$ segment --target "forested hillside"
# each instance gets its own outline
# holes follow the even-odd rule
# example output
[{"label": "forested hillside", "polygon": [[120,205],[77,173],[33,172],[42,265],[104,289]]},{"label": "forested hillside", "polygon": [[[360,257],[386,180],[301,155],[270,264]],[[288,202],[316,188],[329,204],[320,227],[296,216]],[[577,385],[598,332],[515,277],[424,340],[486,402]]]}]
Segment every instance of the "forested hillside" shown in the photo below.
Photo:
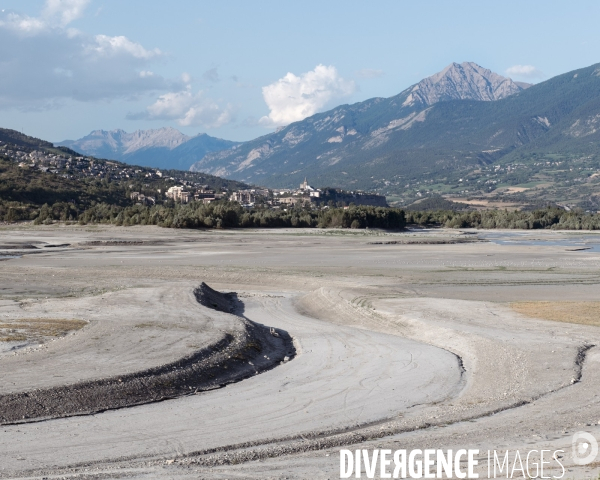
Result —
[{"label": "forested hillside", "polygon": [[14,130],[0,129],[0,221],[33,220],[39,217],[40,208],[45,205],[56,213],[50,217],[59,220],[77,220],[83,211],[98,204],[123,207],[137,203],[131,194],[136,192],[157,201],[163,202],[166,198],[164,194],[170,186],[185,184],[191,187],[197,185],[220,192],[246,188],[246,184],[205,174],[173,170],[160,171],[151,168],[131,166],[122,163],[83,156],[65,147],[55,148],[52,143],[22,134]]}]

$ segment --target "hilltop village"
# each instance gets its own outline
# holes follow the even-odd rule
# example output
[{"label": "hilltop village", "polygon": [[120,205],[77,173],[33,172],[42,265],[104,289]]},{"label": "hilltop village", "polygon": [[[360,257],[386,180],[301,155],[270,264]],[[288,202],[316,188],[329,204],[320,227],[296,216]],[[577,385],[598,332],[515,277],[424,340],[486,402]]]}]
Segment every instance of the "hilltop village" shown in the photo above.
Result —
[{"label": "hilltop village", "polygon": [[387,206],[386,200],[384,196],[357,191],[350,192],[339,189],[328,188],[320,189],[310,186],[305,178],[304,182],[296,189],[270,189],[262,188],[239,190],[230,195],[229,200],[237,202],[247,208],[251,208],[258,204],[264,205],[274,209],[283,209],[295,207],[314,208],[346,207],[352,204],[356,205]]},{"label": "hilltop village", "polygon": [[295,189],[283,188],[272,189],[261,187],[235,188],[242,184],[212,177],[220,182],[209,182],[207,176],[197,172],[187,172],[174,170],[162,171],[156,168],[133,166],[110,160],[101,160],[91,157],[70,154],[62,150],[32,149],[15,145],[0,141],[0,154],[16,163],[19,168],[36,170],[70,179],[95,179],[110,182],[126,182],[128,189],[128,197],[132,202],[147,205],[154,205],[160,202],[171,202],[180,203],[201,202],[205,204],[224,199],[238,203],[245,208],[258,208],[277,209],[300,208],[320,209],[334,207],[346,207],[352,204],[356,205],[387,206],[385,197],[360,191],[345,191],[340,189],[328,188],[319,189],[309,185],[307,179]]},{"label": "hilltop village", "polygon": [[9,160],[20,169],[30,172],[40,172],[69,180],[82,181],[87,184],[93,183],[106,185],[115,184],[120,185],[127,190],[127,198],[133,202],[148,205],[172,201],[186,203],[190,200],[208,198],[213,200],[227,198],[228,194],[246,185],[240,182],[232,181],[201,173],[172,170],[160,170],[156,168],[129,165],[116,161],[99,159],[80,155],[67,149],[51,148],[31,148],[17,145],[0,140],[0,157]]},{"label": "hilltop village", "polygon": [[[259,207],[273,209],[302,208],[309,208],[314,209],[336,207],[347,207],[352,204],[356,205],[387,206],[385,197],[360,191],[347,192],[342,190],[329,188],[319,189],[310,186],[306,180],[296,189],[270,189],[262,187],[235,190],[229,194],[216,192],[204,186],[195,189],[190,185],[174,186],[169,188],[166,193],[167,198],[180,203],[188,203],[192,201],[200,201],[206,203],[225,198],[240,204],[245,208]],[[137,191],[131,196],[139,195]]]},{"label": "hilltop village", "polygon": [[18,163],[20,168],[29,168],[60,175],[66,178],[97,177],[108,178],[112,180],[117,180],[134,177],[144,171],[146,177],[153,174],[142,167],[127,166],[116,162],[96,160],[89,157],[68,155],[38,150],[23,149],[10,144],[0,141],[0,154]]}]

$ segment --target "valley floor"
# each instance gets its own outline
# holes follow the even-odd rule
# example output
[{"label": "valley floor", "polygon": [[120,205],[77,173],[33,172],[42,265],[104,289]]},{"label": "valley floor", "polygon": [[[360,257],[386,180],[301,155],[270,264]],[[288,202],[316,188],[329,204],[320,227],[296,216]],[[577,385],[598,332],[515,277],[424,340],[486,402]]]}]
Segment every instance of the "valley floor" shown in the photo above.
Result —
[{"label": "valley floor", "polygon": [[[268,369],[221,388],[179,394],[174,398],[101,412],[36,421],[6,422],[0,428],[0,478],[185,478],[324,479],[340,478],[340,449],[480,449],[480,477],[487,477],[486,451],[564,450],[565,478],[595,478],[600,471],[600,458],[585,467],[573,464],[571,442],[574,432],[587,431],[600,440],[600,319],[600,235],[586,232],[417,230],[400,233],[348,230],[248,230],[198,231],[137,227],[26,225],[0,228],[0,340],[0,397],[104,379],[118,380],[140,371],[170,365],[241,331],[245,319],[291,336],[295,353]],[[196,303],[193,291],[202,281],[222,292],[237,292],[237,315],[215,311]],[[85,322],[85,326],[62,332],[37,328],[35,319],[58,319]],[[560,475],[555,462],[546,475]]]}]

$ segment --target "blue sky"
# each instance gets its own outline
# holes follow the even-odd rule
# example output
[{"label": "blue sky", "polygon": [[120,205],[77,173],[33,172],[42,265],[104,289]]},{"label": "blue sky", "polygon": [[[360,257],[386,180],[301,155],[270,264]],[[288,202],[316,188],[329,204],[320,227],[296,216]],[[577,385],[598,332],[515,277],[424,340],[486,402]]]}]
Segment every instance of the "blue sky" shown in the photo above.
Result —
[{"label": "blue sky", "polygon": [[191,136],[201,132],[233,140],[247,140],[263,135],[282,125],[343,103],[352,103],[377,96],[390,97],[453,62],[471,61],[516,80],[538,82],[567,71],[600,62],[600,2],[507,1],[500,3],[473,1],[311,1],[296,2],[256,1],[48,0],[0,0],[0,125],[52,141],[80,138],[96,128],[133,130],[171,126]]}]

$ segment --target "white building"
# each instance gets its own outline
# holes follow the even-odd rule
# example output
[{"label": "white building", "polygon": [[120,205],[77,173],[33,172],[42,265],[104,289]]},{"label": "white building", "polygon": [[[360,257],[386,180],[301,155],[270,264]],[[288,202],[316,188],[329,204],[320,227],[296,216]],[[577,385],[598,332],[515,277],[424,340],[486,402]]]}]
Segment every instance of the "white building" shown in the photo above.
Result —
[{"label": "white building", "polygon": [[167,198],[173,199],[174,201],[184,203],[188,203],[190,199],[190,193],[185,191],[183,186],[177,187],[179,186],[173,186],[168,189],[166,193]]},{"label": "white building", "polygon": [[301,185],[300,183],[300,190],[307,192],[314,191],[315,189],[309,185],[308,185],[306,177],[305,177],[304,181]]}]

